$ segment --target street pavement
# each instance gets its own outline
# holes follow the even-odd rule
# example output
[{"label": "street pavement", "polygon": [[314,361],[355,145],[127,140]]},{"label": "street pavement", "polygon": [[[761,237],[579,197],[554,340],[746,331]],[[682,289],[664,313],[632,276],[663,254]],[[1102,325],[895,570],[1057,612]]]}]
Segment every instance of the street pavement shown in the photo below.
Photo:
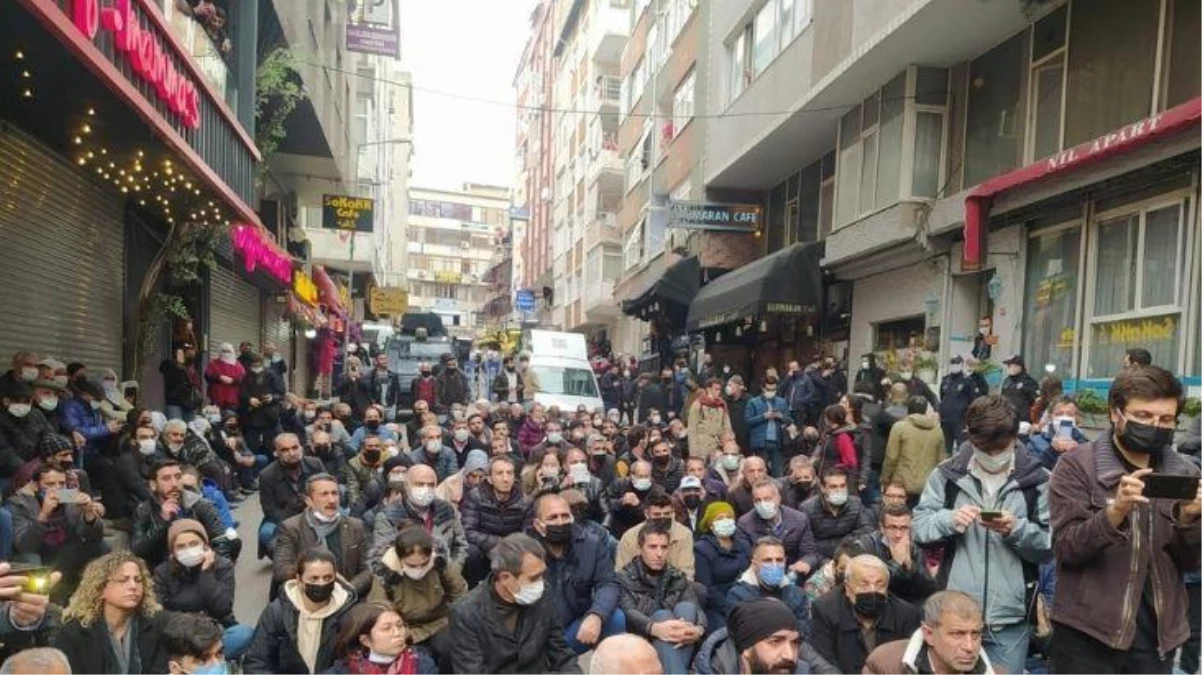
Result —
[{"label": "street pavement", "polygon": [[243,542],[243,549],[235,568],[236,588],[234,609],[236,619],[241,623],[253,626],[257,624],[261,612],[267,606],[271,579],[271,563],[269,559],[257,560],[257,532],[262,519],[262,511],[257,493],[250,496],[233,510],[234,519],[239,522],[238,533]]}]

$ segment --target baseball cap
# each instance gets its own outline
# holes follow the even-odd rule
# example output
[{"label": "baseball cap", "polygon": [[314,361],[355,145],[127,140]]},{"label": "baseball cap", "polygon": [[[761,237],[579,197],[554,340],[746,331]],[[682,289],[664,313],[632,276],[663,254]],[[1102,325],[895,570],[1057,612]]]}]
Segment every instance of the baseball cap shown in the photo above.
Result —
[{"label": "baseball cap", "polygon": [[682,478],[680,485],[680,489],[701,489],[702,485],[700,480],[698,477],[690,475]]}]

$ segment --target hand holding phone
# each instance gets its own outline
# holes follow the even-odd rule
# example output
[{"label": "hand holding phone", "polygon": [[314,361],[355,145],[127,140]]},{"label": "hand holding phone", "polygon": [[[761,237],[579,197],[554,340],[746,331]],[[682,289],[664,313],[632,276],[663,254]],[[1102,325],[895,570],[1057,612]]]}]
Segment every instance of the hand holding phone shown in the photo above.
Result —
[{"label": "hand holding phone", "polygon": [[1144,484],[1143,495],[1151,499],[1169,499],[1181,501],[1192,501],[1196,498],[1199,486],[1199,476],[1152,473],[1141,478]]},{"label": "hand holding phone", "polygon": [[79,489],[61,488],[57,492],[57,497],[60,504],[73,504],[79,502],[81,494]]}]

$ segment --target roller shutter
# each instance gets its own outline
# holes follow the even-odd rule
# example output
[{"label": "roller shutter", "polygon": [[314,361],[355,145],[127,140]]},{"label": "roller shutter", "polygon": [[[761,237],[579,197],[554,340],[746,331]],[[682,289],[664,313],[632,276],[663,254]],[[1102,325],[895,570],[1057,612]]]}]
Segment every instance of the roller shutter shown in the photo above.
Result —
[{"label": "roller shutter", "polygon": [[273,299],[269,299],[264,321],[264,340],[274,342],[290,368],[289,374],[285,376],[285,384],[290,391],[294,388],[293,381],[293,375],[295,371],[295,365],[293,357],[293,338],[292,321],[284,316],[288,307],[287,303],[279,303]]},{"label": "roller shutter", "polygon": [[209,354],[215,359],[221,343],[228,342],[237,349],[240,342],[249,341],[254,344],[256,350],[261,349],[262,304],[259,290],[237,276],[234,272],[219,266],[210,271],[210,296]]},{"label": "roller shutter", "polygon": [[0,266],[0,312],[4,326],[0,331],[0,362],[5,370],[13,352],[27,350],[67,362],[78,361],[87,364],[93,374],[106,367],[122,373],[124,272],[123,201],[28,136],[10,126],[0,126],[0,248],[4,259]]}]

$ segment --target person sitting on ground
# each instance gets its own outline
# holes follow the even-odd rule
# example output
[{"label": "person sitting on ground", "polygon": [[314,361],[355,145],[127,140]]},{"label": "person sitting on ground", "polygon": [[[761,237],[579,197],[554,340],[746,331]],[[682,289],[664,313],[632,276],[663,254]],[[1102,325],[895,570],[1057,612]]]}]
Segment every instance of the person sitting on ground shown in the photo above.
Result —
[{"label": "person sitting on ground", "polygon": [[822,472],[821,492],[802,504],[800,510],[808,520],[819,556],[823,559],[830,557],[840,541],[847,537],[857,537],[872,532],[872,510],[865,506],[858,496],[848,494],[851,487],[850,476],[842,466],[828,466]]},{"label": "person sitting on ground", "polygon": [[353,505],[359,501],[371,482],[380,476],[385,459],[382,439],[373,433],[364,438],[357,454],[348,461],[341,476],[341,484],[346,486],[346,502]]},{"label": "person sitting on ground", "polygon": [[422,446],[410,453],[415,464],[425,464],[435,469],[439,482],[448,479],[458,471],[458,463],[454,451],[447,447],[444,442],[442,429],[434,425],[427,425],[421,429]]},{"label": "person sitting on ground", "polygon": [[752,494],[753,486],[762,480],[769,479],[768,468],[763,458],[755,456],[750,456],[742,460],[738,476],[738,481],[728,489],[727,499],[734,505],[737,517],[741,518],[755,510],[755,499]]},{"label": "person sitting on ground", "polygon": [[275,542],[273,562],[273,584],[279,585],[296,576],[297,561],[303,552],[313,548],[319,548],[330,552],[336,560],[335,567],[341,582],[349,585],[359,597],[366,595],[371,583],[371,573],[367,560],[370,543],[361,521],[344,515],[340,511],[338,484],[335,478],[327,474],[317,474],[307,479],[305,486],[306,510],[280,524]]},{"label": "person sitting on ground", "polygon": [[692,532],[674,519],[672,500],[659,486],[655,486],[646,500],[644,508],[644,522],[629,530],[620,538],[615,563],[615,569],[623,569],[639,555],[640,547],[638,543],[639,531],[652,524],[657,524],[670,534],[669,561],[673,567],[685,574],[688,579],[692,580],[695,573],[695,564]]},{"label": "person sitting on ground", "polygon": [[959,675],[971,673],[991,675],[996,672],[982,646],[981,636],[985,629],[981,608],[976,599],[961,591],[940,591],[927,599],[923,606],[922,626],[909,637],[881,644],[869,655],[862,672],[866,674],[881,675],[896,673],[930,673],[938,675]]},{"label": "person sitting on ground", "polygon": [[157,566],[169,557],[168,536],[170,526],[180,518],[189,518],[200,522],[206,530],[208,541],[216,553],[234,562],[241,547],[240,540],[231,539],[216,507],[197,493],[184,491],[182,481],[182,469],[179,463],[171,459],[162,459],[151,468],[150,481],[153,499],[138,506],[134,513],[131,549],[150,565]]},{"label": "person sitting on ground", "polygon": [[61,650],[49,647],[35,647],[21,650],[8,657],[0,666],[0,674],[9,675],[72,675],[69,659]]},{"label": "person sitting on ground", "polygon": [[808,642],[804,631],[799,628],[791,611],[780,601],[770,598],[749,601],[734,608],[725,627],[711,634],[699,650],[695,663],[696,672],[700,675],[755,675],[805,673],[815,673],[821,675],[837,675],[842,672],[819,655]]},{"label": "person sitting on ground", "polygon": [[309,477],[323,472],[324,466],[318,458],[304,456],[298,437],[294,433],[277,435],[274,442],[275,461],[264,468],[259,479],[259,496],[263,517],[258,533],[259,559],[271,556],[277,529],[280,523],[303,512],[305,508],[305,484]]},{"label": "person sitting on ground", "polygon": [[440,482],[436,489],[436,496],[448,502],[458,511],[459,506],[466,492],[474,488],[482,482],[487,473],[489,456],[486,450],[480,449],[474,449],[467,453],[463,466],[460,470],[450,477]]},{"label": "person sitting on ground", "polygon": [[889,592],[907,602],[919,606],[938,589],[936,583],[932,577],[926,551],[914,544],[911,536],[912,522],[912,512],[903,504],[884,506],[879,516],[879,527],[877,531],[858,537],[856,541],[868,552],[883,560],[889,568],[890,574]]},{"label": "person sitting on ground", "polygon": [[488,480],[467,494],[461,506],[460,515],[468,546],[465,568],[465,577],[471,585],[487,576],[488,557],[493,547],[504,537],[521,531],[527,522],[530,502],[516,484],[513,462],[506,455],[490,459]]},{"label": "person sitting on ground", "polygon": [[629,634],[623,634],[604,639],[594,651],[589,666],[589,675],[609,675],[623,673],[646,675],[662,675],[663,671],[658,654],[648,640]]},{"label": "person sitting on ground", "polygon": [[788,568],[787,573],[791,573],[800,581],[812,573],[821,563],[822,558],[817,550],[808,517],[802,512],[782,506],[779,490],[775,482],[767,478],[761,478],[752,489],[754,509],[738,519],[739,536],[744,537],[750,546],[755,542],[766,536],[776,537],[784,544]]},{"label": "person sitting on ground", "polygon": [[224,642],[222,628],[211,617],[199,614],[174,613],[165,621],[162,636],[170,675],[217,673],[228,673],[227,659],[236,661],[237,657],[231,655],[229,645]]},{"label": "person sitting on ground", "polygon": [[378,560],[385,550],[392,546],[398,532],[408,523],[418,524],[429,530],[441,555],[461,568],[467,563],[469,546],[465,531],[453,507],[445,501],[436,497],[435,486],[436,476],[433,469],[423,464],[417,464],[407,471],[398,498],[391,501],[377,514],[374,526],[372,560]]},{"label": "person sitting on ground", "polygon": [[732,584],[726,596],[727,617],[739,605],[762,598],[773,598],[784,603],[795,616],[798,628],[808,635],[810,623],[810,607],[804,591],[790,579],[786,571],[784,546],[780,540],[770,536],[765,536],[756,541],[752,553],[750,565],[736,583]]},{"label": "person sitting on ground", "polygon": [[335,643],[335,652],[338,660],[327,673],[359,675],[436,675],[439,671],[432,659],[410,645],[410,637],[407,623],[394,609],[383,603],[368,603],[355,606],[342,619]]}]

